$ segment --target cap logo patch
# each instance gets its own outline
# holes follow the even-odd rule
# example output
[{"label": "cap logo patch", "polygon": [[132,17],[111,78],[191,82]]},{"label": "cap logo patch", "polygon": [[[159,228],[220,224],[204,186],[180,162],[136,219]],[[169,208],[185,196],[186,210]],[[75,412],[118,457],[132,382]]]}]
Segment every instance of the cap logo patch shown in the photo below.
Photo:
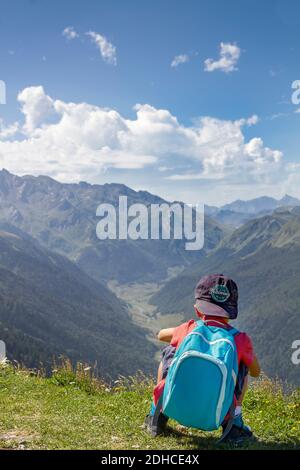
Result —
[{"label": "cap logo patch", "polygon": [[215,302],[222,303],[226,302],[229,299],[230,295],[229,289],[224,285],[217,285],[213,287],[210,292],[212,298]]}]

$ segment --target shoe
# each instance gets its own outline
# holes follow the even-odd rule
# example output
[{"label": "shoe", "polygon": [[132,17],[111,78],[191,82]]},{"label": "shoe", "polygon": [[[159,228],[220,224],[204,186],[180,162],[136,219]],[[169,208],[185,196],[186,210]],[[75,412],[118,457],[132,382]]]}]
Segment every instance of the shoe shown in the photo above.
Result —
[{"label": "shoe", "polygon": [[251,426],[248,426],[244,423],[242,413],[240,413],[234,417],[233,424],[234,425],[237,427],[249,432],[252,436],[252,431],[250,427]]},{"label": "shoe", "polygon": [[[250,427],[244,424],[242,414],[238,414],[240,415],[235,416],[232,427],[227,436],[222,441],[223,443],[227,443],[231,444],[235,446],[240,446],[249,441],[254,439],[252,431]],[[226,427],[226,425],[223,426],[223,432]]]},{"label": "shoe", "polygon": [[145,429],[154,437],[155,437],[164,433],[168,419],[163,413],[160,413],[156,425],[153,422],[153,415],[148,414],[145,419],[144,424]]}]

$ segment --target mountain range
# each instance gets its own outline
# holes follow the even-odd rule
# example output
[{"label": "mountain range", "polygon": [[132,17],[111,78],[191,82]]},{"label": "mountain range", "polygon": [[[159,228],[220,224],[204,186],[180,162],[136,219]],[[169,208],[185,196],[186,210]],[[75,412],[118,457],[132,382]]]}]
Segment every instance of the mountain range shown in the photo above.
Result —
[{"label": "mountain range", "polygon": [[300,206],[300,200],[285,194],[283,198],[277,200],[271,197],[264,196],[249,200],[237,200],[229,204],[224,205],[220,207],[210,206],[206,206],[206,214],[223,224],[229,224],[237,228],[253,218],[270,214],[275,210],[279,208]]},{"label": "mountain range", "polygon": [[[124,185],[116,184],[92,185],[86,183],[72,184],[63,184],[45,176],[34,177],[30,176],[17,177],[2,169],[0,173],[0,228],[10,224],[35,238],[43,246],[67,257],[89,275],[98,281],[117,280],[121,282],[144,281],[156,281],[167,277],[168,269],[175,266],[186,266],[203,255],[200,251],[185,251],[184,246],[185,240],[99,240],[96,236],[96,227],[99,219],[96,215],[97,207],[102,203],[108,203],[117,208],[120,196],[128,196],[128,205],[139,203],[148,207],[152,204],[160,204],[166,201],[145,191],[135,191]],[[205,252],[213,249],[228,232],[228,229],[206,215],[205,220]]]},{"label": "mountain range", "polygon": [[[170,267],[190,264],[193,256],[198,259],[201,253],[189,253],[184,250],[184,240],[145,240],[141,241],[123,240],[98,240],[96,236],[96,208],[103,202],[117,206],[120,196],[127,195],[129,204],[138,202],[147,205],[165,202],[160,198],[144,191],[137,192],[123,185],[113,184],[100,185],[78,184],[62,184],[48,177],[16,176],[3,169],[0,173],[0,267],[1,273],[0,292],[2,307],[0,311],[0,336],[6,343],[9,358],[19,361],[30,367],[36,367],[41,363],[48,369],[56,356],[66,355],[74,362],[79,361],[92,363],[97,362],[99,372],[103,375],[110,376],[134,374],[139,369],[153,372],[155,368],[154,356],[157,348],[146,337],[146,332],[132,322],[125,303],[119,300],[105,285],[106,281],[114,280],[126,282],[164,279]],[[205,251],[213,249],[227,232],[222,226],[207,217],[206,228]]]},{"label": "mountain range", "polygon": [[[100,373],[112,377],[134,373],[139,369],[152,373],[155,369],[154,356],[157,348],[149,339],[145,330],[133,322],[128,303],[122,301],[105,285],[112,280],[120,284],[139,283],[161,283],[162,287],[151,299],[159,314],[180,314],[187,318],[193,316],[193,289],[200,276],[212,272],[223,272],[233,277],[240,286],[240,312],[237,325],[251,334],[258,355],[267,374],[299,384],[299,373],[291,361],[291,344],[299,337],[300,227],[300,202],[288,195],[280,200],[265,197],[247,201],[238,201],[220,208],[206,206],[204,250],[190,253],[184,249],[185,240],[99,240],[96,236],[96,208],[103,202],[117,206],[120,196],[128,196],[128,204],[139,203],[148,206],[166,201],[146,191],[135,191],[124,185],[116,184],[92,185],[83,182],[78,184],[63,184],[45,176],[16,176],[2,169],[0,177],[0,336],[6,343],[10,358],[24,363],[30,367],[36,367],[41,363],[50,368],[54,357],[65,355],[73,361],[97,362]],[[169,271],[173,267],[182,269],[181,273],[166,281]]]}]

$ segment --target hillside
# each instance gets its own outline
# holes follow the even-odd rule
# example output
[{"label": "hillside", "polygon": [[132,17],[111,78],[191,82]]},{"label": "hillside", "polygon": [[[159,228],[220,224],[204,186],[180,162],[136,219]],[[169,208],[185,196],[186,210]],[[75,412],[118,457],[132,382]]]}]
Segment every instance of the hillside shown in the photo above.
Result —
[{"label": "hillside", "polygon": [[[174,422],[170,423],[167,435],[156,438],[150,437],[142,427],[144,418],[149,409],[152,384],[150,380],[141,377],[125,381],[120,381],[112,387],[91,379],[88,371],[84,371],[82,366],[75,375],[69,368],[56,370],[51,378],[46,379],[25,370],[14,370],[10,367],[1,367],[0,372],[0,448],[31,449],[188,449],[215,449],[219,431],[212,434],[184,428]],[[279,385],[264,379],[253,384],[247,395],[244,405],[244,416],[255,432],[258,439],[246,447],[253,449],[300,449],[300,391],[284,396]],[[222,448],[229,448],[223,444]]]},{"label": "hillside", "polygon": [[[135,373],[139,369],[153,371],[154,346],[146,340],[144,331],[132,323],[125,307],[110,290],[90,278],[75,265],[62,256],[48,251],[27,235],[22,233],[17,229],[17,233],[0,231],[0,338],[5,341],[9,358],[19,361],[30,367],[38,367],[42,363],[45,367],[49,367],[54,356],[66,355],[75,362],[80,360],[92,363],[96,362],[100,373],[112,376]],[[131,347],[127,346],[129,337],[132,342]]]},{"label": "hillside", "polygon": [[[134,203],[140,203],[148,207],[152,204],[159,204],[166,201],[145,191],[135,191],[124,185],[118,184],[93,185],[82,182],[78,184],[63,184],[45,176],[34,177],[30,176],[18,177],[3,169],[0,173],[0,228],[5,229],[7,224],[12,224],[36,239],[46,248],[68,257],[90,276],[97,280],[117,280],[121,282],[158,280],[166,278],[169,267],[187,265],[201,257],[200,251],[186,251],[184,247],[185,240],[99,240],[96,236],[96,226],[100,219],[96,215],[96,210],[100,203],[108,203],[118,208],[119,196],[128,196],[128,206]],[[205,251],[215,248],[229,230],[206,216]]]},{"label": "hillside", "polygon": [[247,223],[224,241],[216,251],[203,259],[200,263],[189,268],[170,281],[155,295],[150,299],[159,309],[160,313],[183,313],[186,319],[193,317],[194,288],[197,281],[202,275],[213,272],[223,272],[233,277],[237,282],[240,288],[240,311],[237,326],[247,331],[252,337],[259,358],[266,373],[271,376],[278,376],[299,385],[299,374],[298,367],[291,363],[291,346],[293,341],[297,339],[300,326],[299,311],[300,307],[299,298],[300,267],[299,263],[300,253],[300,220],[299,215],[289,212],[280,212]]}]

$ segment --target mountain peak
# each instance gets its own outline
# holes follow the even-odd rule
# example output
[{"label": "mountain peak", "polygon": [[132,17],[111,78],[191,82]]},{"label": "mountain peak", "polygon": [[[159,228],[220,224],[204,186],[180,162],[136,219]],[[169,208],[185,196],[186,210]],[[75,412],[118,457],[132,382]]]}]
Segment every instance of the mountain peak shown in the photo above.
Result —
[{"label": "mountain peak", "polygon": [[282,204],[287,205],[300,205],[300,200],[287,194],[285,194],[283,198],[280,200],[278,201]]},{"label": "mountain peak", "polygon": [[7,195],[10,191],[11,187],[13,183],[12,181],[17,178],[17,177],[4,168],[1,170],[0,171],[0,193]]},{"label": "mountain peak", "polygon": [[14,175],[4,168],[3,167],[0,171],[0,178],[1,180],[10,178],[14,177]]}]

